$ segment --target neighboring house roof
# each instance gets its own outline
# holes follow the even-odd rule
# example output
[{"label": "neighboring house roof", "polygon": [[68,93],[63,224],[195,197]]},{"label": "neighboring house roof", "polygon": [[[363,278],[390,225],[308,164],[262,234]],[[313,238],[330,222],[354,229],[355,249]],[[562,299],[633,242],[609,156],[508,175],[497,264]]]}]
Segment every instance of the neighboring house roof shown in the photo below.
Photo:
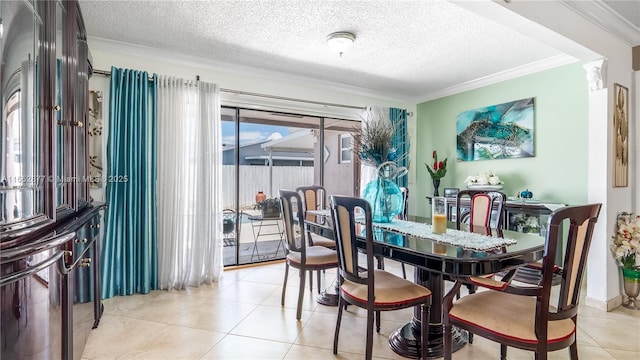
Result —
[{"label": "neighboring house roof", "polygon": [[266,142],[261,145],[262,148],[268,151],[293,152],[306,152],[313,153],[314,149],[314,144],[316,141],[316,137],[311,129],[306,129],[304,130],[297,131],[284,137]]},{"label": "neighboring house roof", "polygon": [[[317,141],[311,129],[305,129],[293,133],[284,137],[278,139],[261,141],[248,144],[244,144],[240,146],[240,152],[241,156],[245,162],[254,163],[257,161],[267,161],[269,158],[269,152],[271,152],[271,156],[274,161],[314,161],[314,143]],[[226,145],[223,152],[232,151],[235,149],[235,145]]]}]

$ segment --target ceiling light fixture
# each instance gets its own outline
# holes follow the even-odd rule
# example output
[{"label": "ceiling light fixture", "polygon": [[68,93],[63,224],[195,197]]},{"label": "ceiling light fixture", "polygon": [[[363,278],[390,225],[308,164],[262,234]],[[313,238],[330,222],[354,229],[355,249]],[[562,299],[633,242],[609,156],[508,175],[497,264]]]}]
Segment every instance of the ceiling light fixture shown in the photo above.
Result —
[{"label": "ceiling light fixture", "polygon": [[337,52],[341,55],[346,51],[354,44],[355,40],[355,34],[348,32],[335,32],[328,35],[326,40],[330,48]]}]

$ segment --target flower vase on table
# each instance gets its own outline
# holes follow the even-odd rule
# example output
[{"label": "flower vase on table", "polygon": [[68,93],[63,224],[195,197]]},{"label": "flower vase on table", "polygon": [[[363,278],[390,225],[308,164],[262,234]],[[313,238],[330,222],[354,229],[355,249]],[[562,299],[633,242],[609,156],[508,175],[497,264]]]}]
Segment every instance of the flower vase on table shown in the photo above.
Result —
[{"label": "flower vase on table", "polygon": [[432,182],[433,182],[434,192],[433,196],[436,197],[440,196],[439,195],[439,193],[440,179],[433,179]]},{"label": "flower vase on table", "polygon": [[434,188],[434,192],[433,196],[438,198],[439,194],[440,179],[446,175],[447,157],[442,161],[438,161],[437,151],[432,151],[433,167],[426,163],[424,163],[432,179],[433,186]]},{"label": "flower vase on table", "polygon": [[372,220],[375,222],[387,223],[392,221],[396,216],[402,212],[403,208],[403,196],[401,190],[393,180],[398,174],[399,168],[395,166],[392,162],[387,162],[382,164],[377,168],[376,177],[367,184],[361,197],[370,203],[372,210]]}]

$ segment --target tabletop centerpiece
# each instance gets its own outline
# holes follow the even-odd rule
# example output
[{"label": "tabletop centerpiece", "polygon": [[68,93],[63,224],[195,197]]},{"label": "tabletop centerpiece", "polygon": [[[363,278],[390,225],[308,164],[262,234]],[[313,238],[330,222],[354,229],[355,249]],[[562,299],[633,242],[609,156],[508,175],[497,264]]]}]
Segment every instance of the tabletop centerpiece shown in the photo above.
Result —
[{"label": "tabletop centerpiece", "polygon": [[397,165],[407,154],[397,154],[397,149],[392,146],[396,128],[388,116],[381,109],[368,112],[368,118],[362,120],[361,129],[356,129],[352,134],[355,146],[354,150],[364,164],[376,168],[373,179],[366,185],[362,193],[362,198],[368,201],[372,208],[372,217],[374,222],[390,222],[403,210],[403,196],[401,191],[394,179],[407,173],[407,168]]},{"label": "tabletop centerpiece", "polygon": [[635,299],[640,293],[640,215],[623,212],[617,215],[616,232],[612,239],[611,251],[614,257],[620,266],[623,277],[623,285],[624,291],[628,298],[627,302],[622,305],[632,309],[640,309],[635,303]]},{"label": "tabletop centerpiece", "polygon": [[503,189],[503,181],[492,171],[487,172],[482,172],[477,175],[468,176],[465,180],[465,184],[467,187],[467,189],[474,190],[499,190]]},{"label": "tabletop centerpiece", "polygon": [[447,168],[446,170],[447,164],[447,158],[441,161],[438,161],[437,151],[434,150],[432,153],[433,164],[433,168],[430,167],[428,163],[424,163],[431,177],[434,188],[434,197],[439,196],[439,191],[440,181],[446,174]]}]

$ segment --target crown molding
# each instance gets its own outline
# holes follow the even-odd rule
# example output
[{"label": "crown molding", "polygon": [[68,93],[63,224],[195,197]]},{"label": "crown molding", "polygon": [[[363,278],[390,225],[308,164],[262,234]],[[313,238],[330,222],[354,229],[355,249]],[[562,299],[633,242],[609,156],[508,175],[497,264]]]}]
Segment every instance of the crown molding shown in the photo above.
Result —
[{"label": "crown molding", "polygon": [[507,70],[487,76],[466,82],[450,87],[425,94],[416,98],[416,103],[419,104],[423,102],[429,101],[475,89],[517,78],[538,72],[577,62],[579,60],[572,56],[561,54],[556,56],[538,61],[522,66]]},{"label": "crown molding", "polygon": [[[320,88],[332,92],[338,92],[390,101],[413,104],[414,97],[405,94],[385,92],[338,83],[332,82],[275,71],[241,65],[222,62],[145,46],[94,37],[88,37],[89,50],[123,54],[183,66],[198,68],[210,71],[247,76],[251,76],[281,83],[287,83],[291,85]],[[365,106],[374,104],[356,104]],[[218,84],[224,88],[224,84]]]},{"label": "crown molding", "polygon": [[640,45],[640,28],[626,19],[602,1],[587,0],[579,1],[560,0],[560,3],[623,41],[632,46]]}]

